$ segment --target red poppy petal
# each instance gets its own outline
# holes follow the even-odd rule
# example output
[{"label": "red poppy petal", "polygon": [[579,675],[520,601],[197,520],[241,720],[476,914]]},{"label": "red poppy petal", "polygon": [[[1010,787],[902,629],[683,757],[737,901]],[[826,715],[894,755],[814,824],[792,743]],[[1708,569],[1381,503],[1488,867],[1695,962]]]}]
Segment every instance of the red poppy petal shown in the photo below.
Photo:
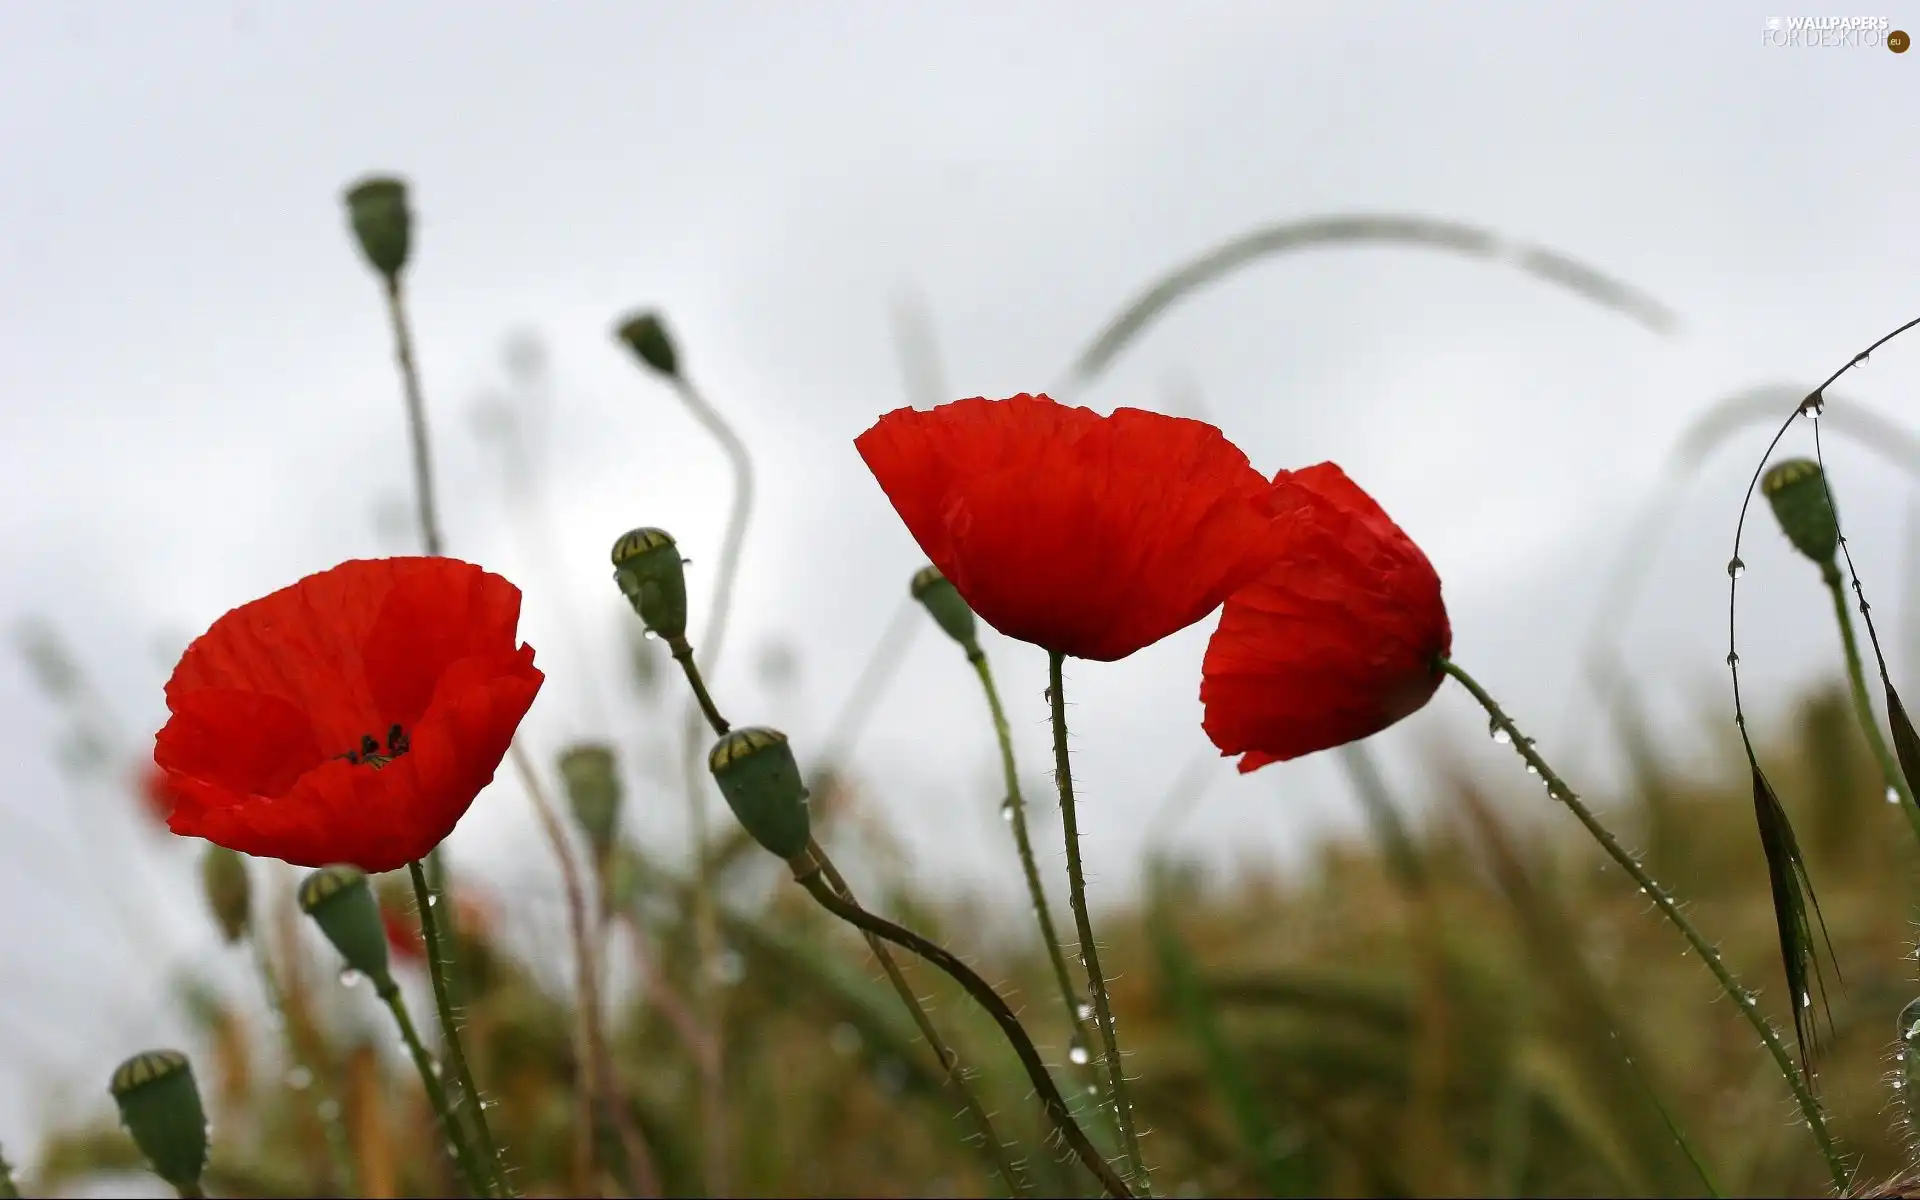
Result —
[{"label": "red poppy petal", "polygon": [[512,653],[522,597],[519,589],[505,579],[470,564],[430,559],[399,560],[388,590],[365,641],[363,650],[369,689],[384,718],[411,727],[432,700],[440,677],[455,662],[477,655]]},{"label": "red poppy petal", "polygon": [[171,719],[156,736],[155,761],[160,768],[190,775],[237,792],[279,795],[327,756],[316,742],[308,716],[290,702],[271,695],[223,689],[205,689],[180,694]]},{"label": "red poppy petal", "polygon": [[1025,394],[1004,401],[963,400],[926,412],[897,409],[855,440],[857,447],[915,539],[982,619],[1005,634],[1077,657],[1106,660],[1121,658],[1200,619],[1263,569],[1281,544],[1269,484],[1214,426],[1123,407],[1110,417]]}]

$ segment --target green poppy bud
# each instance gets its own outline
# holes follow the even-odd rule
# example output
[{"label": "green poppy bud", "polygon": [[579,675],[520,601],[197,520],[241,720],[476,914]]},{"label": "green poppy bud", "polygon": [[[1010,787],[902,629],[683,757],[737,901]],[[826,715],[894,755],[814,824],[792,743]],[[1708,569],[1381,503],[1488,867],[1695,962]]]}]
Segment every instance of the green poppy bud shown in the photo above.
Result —
[{"label": "green poppy bud", "polygon": [[1789,459],[1773,465],[1761,479],[1761,492],[1768,500],[1782,529],[1798,551],[1823,568],[1833,564],[1839,537],[1837,519],[1821,468],[1817,462],[1807,459]]},{"label": "green poppy bud", "polygon": [[924,606],[939,626],[971,655],[978,653],[978,647],[975,615],[951,583],[935,566],[929,565],[914,574],[911,584],[911,595]]},{"label": "green poppy bud", "polygon": [[622,794],[614,754],[610,748],[599,744],[581,744],[568,749],[560,755],[559,764],[574,817],[598,856],[603,861],[614,843]]},{"label": "green poppy bud", "polygon": [[640,528],[623,535],[614,545],[611,557],[615,570],[615,580],[649,630],[672,645],[684,641],[687,621],[687,602],[683,561],[673,537],[661,529]]},{"label": "green poppy bud", "polygon": [[200,861],[203,892],[209,907],[228,944],[237,943],[247,932],[250,922],[250,879],[245,856],[223,846],[209,844]]},{"label": "green poppy bud", "polygon": [[296,896],[303,911],[314,920],[349,968],[370,979],[383,997],[396,987],[389,971],[389,949],[379,908],[365,872],[349,864],[336,864],[316,870],[301,882]]},{"label": "green poppy bud", "polygon": [[732,810],[748,833],[767,850],[786,860],[806,850],[811,836],[807,802],[808,794],[787,737],[775,729],[755,727],[734,730],[717,740],[709,755],[709,767]]},{"label": "green poppy bud", "polygon": [[651,369],[669,378],[676,378],[679,373],[676,349],[660,315],[652,310],[628,316],[617,328],[617,336]]},{"label": "green poppy bud", "polygon": [[199,1180],[207,1162],[209,1147],[207,1120],[188,1058],[177,1050],[155,1050],[137,1054],[120,1065],[111,1076],[110,1091],[120,1111],[122,1123],[156,1174],[183,1194],[198,1193]]},{"label": "green poppy bud", "polygon": [[364,179],[344,193],[352,227],[367,262],[390,282],[396,280],[409,258],[411,217],[407,202],[406,184],[397,178],[376,176]]}]

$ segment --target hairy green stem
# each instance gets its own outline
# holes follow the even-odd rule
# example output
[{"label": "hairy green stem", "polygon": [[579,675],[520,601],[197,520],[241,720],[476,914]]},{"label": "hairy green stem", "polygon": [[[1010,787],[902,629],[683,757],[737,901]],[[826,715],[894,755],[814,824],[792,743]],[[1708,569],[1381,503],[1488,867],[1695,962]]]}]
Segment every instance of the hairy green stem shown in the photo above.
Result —
[{"label": "hairy green stem", "polygon": [[1150,1185],[1140,1148],[1105,979],[1100,963],[1086,896],[1070,762],[1063,684],[1064,654],[1049,651],[1049,693],[1056,781],[1062,814],[1070,890],[1070,903],[1075,919],[1081,959],[1086,969],[1116,1123],[1120,1132],[1130,1180],[1150,1194]]},{"label": "hairy green stem", "polygon": [[[908,1010],[918,1031],[934,1053],[950,1087],[961,1100],[974,1125],[990,1162],[1016,1197],[1034,1196],[1033,1188],[1010,1159],[1006,1146],[994,1128],[989,1114],[972,1087],[956,1055],[939,1032],[889,949],[877,934],[862,927],[861,933]],[[858,900],[819,842],[810,840],[808,849],[834,893],[849,904],[858,908]]]},{"label": "hairy green stem", "polygon": [[1083,1054],[1090,1053],[1091,1040],[1052,915],[1031,840],[1024,799],[1019,783],[1009,723],[984,651],[975,646],[967,653],[986,696],[999,748],[1006,798],[1006,813],[1013,832],[1028,891],[1059,991],[1066,1007],[1075,1042]]},{"label": "hairy green stem", "polygon": [[475,1158],[466,1133],[456,1120],[443,1085],[438,1067],[425,1047],[411,1018],[399,989],[390,982],[378,994],[393,1016],[422,1081],[429,1100],[440,1121],[449,1151],[472,1193],[479,1197],[495,1196],[490,1181]]},{"label": "hairy green stem", "polygon": [[401,376],[408,419],[418,517],[426,555],[437,556],[443,553],[443,542],[435,500],[429,436],[423,394],[400,282],[397,275],[387,276],[385,291],[397,362]]},{"label": "hairy green stem", "polygon": [[1799,1070],[1777,1030],[1759,1010],[1754,994],[1739,983],[1716,949],[1706,941],[1673,898],[1623,846],[1537,752],[1492,697],[1470,675],[1450,660],[1440,659],[1438,666],[1468,690],[1522,757],[1544,781],[1549,796],[1564,803],[1613,860],[1633,879],[1707,966],[1727,996],[1760,1037],[1791,1092],[1828,1166],[1836,1192],[1844,1194],[1850,1178],[1827,1124],[1825,1115],[1805,1076]]},{"label": "hairy green stem", "polygon": [[1134,1195],[1103,1158],[1079,1126],[1025,1030],[1008,1005],[988,983],[947,950],[917,934],[864,909],[836,893],[823,878],[819,863],[805,852],[791,861],[796,880],[827,910],[851,925],[908,949],[955,980],[988,1012],[1005,1034],[1023,1064],[1044,1107],[1067,1145],[1112,1196],[1128,1200]]},{"label": "hairy green stem", "polygon": [[420,862],[414,861],[408,867],[415,893],[427,956],[428,972],[432,985],[447,1056],[454,1069],[458,1085],[467,1100],[481,1153],[499,1196],[515,1196],[490,1130],[484,1104],[471,1072],[460,1038],[446,983],[448,959],[443,950],[438,921],[435,914],[435,893],[430,889]]},{"label": "hairy green stem", "polygon": [[1916,835],[1920,838],[1920,813],[1904,775],[1882,734],[1868,693],[1863,662],[1850,617],[1842,575],[1833,563],[1822,564],[1822,578],[1830,594],[1841,636],[1855,714],[1871,750],[1880,768],[1885,788],[1894,794]]}]

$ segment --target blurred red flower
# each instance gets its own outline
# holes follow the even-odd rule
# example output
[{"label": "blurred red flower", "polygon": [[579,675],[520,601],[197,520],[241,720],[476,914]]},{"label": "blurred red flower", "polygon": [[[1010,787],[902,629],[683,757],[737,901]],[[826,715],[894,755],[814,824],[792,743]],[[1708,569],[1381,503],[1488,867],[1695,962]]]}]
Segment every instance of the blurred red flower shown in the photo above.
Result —
[{"label": "blurred red flower", "polygon": [[888,413],[856,440],[856,447],[921,548],[981,618],[1005,635],[1084,660],[1119,660],[1205,617],[1235,590],[1259,575],[1282,545],[1267,482],[1217,428],[1202,422],[1121,407],[1110,416],[1023,393],[1005,400],[963,399],[925,412],[904,408]]},{"label": "blurred red flower", "polygon": [[1227,599],[1202,663],[1203,728],[1224,755],[1241,754],[1241,773],[1370,736],[1424,706],[1443,678],[1435,663],[1450,653],[1451,634],[1438,577],[1424,554],[1372,499],[1331,462],[1294,472],[1282,471],[1273,480],[1289,536],[1283,552],[1261,577]]},{"label": "blurred red flower", "polygon": [[144,810],[160,825],[166,825],[175,807],[175,796],[166,772],[149,760],[138,772],[134,790]]},{"label": "blurred red flower", "polygon": [[[406,884],[397,882],[389,887],[382,887],[377,898],[385,936],[392,954],[399,961],[410,964],[424,963],[426,958],[425,942],[411,890]],[[482,893],[470,886],[456,885],[453,890],[455,913],[458,927],[464,940],[490,937],[493,921],[493,909]],[[443,939],[448,931],[443,921],[439,926]],[[436,906],[436,913],[442,911],[442,906]]]},{"label": "blurred red flower", "polygon": [[349,561],[227,613],[187,649],[166,687],[170,720],[156,737],[155,759],[176,798],[168,827],[246,853],[308,866],[348,862],[372,873],[392,870],[422,857],[446,837],[493,775],[543,680],[530,646],[515,644],[521,594],[515,585],[476,566],[446,557]]}]

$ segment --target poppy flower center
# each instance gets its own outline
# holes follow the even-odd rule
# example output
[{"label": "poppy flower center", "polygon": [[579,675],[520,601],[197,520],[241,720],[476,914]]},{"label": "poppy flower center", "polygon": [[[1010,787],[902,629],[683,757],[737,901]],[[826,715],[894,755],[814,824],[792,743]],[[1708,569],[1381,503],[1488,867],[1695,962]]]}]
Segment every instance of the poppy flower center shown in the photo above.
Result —
[{"label": "poppy flower center", "polygon": [[363,734],[358,748],[333,757],[344,759],[354,765],[367,764],[378,770],[409,750],[411,741],[400,723],[393,723],[389,729],[383,750],[382,743],[371,734]]}]

